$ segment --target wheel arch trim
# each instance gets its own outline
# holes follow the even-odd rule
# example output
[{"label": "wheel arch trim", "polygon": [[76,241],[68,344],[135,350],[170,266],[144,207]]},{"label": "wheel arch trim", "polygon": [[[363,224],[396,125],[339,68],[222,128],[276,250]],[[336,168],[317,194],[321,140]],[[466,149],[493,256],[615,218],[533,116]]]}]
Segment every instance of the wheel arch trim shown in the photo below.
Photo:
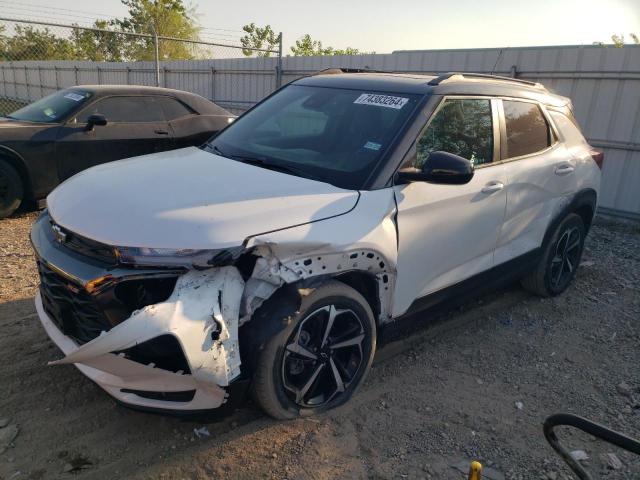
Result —
[{"label": "wheel arch trim", "polygon": [[591,210],[591,217],[588,223],[585,222],[585,230],[588,232],[596,211],[597,199],[597,193],[594,189],[588,188],[576,193],[565,206],[556,213],[548,227],[543,238],[542,246],[545,247],[551,239],[558,226],[565,217],[571,213],[575,213],[581,216],[585,220],[584,215],[580,212],[584,212],[587,208]]}]

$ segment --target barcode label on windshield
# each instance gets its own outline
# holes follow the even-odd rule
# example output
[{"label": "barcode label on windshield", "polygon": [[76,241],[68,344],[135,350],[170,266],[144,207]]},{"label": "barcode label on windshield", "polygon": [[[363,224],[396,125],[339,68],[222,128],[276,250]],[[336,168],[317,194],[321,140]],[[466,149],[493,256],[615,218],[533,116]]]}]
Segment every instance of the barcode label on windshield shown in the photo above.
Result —
[{"label": "barcode label on windshield", "polygon": [[407,103],[409,99],[404,97],[400,97],[376,94],[364,93],[359,96],[354,102],[356,104],[372,105],[396,109],[400,109]]},{"label": "barcode label on windshield", "polygon": [[65,93],[64,97],[72,100],[77,102],[84,99],[85,97],[82,95],[75,93],[71,92],[66,94]]}]

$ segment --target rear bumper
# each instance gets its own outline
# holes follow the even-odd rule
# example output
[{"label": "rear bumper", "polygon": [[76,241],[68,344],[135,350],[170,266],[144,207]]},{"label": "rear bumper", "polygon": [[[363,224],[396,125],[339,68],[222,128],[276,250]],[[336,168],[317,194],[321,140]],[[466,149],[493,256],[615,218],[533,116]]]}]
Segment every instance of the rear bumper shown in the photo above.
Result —
[{"label": "rear bumper", "polygon": [[[227,400],[227,394],[224,388],[210,383],[199,382],[192,375],[176,373],[135,362],[112,353],[107,353],[88,359],[82,363],[75,363],[77,368],[119,402],[135,408],[164,412],[174,411],[179,412],[193,412],[210,410],[222,406]],[[35,299],[36,310],[43,327],[51,339],[67,357],[85,346],[79,346],[69,337],[64,335],[44,311],[41,297],[38,292]],[[195,391],[190,401],[170,401],[146,398],[130,391],[168,393]],[[94,340],[100,341],[100,336]]]}]

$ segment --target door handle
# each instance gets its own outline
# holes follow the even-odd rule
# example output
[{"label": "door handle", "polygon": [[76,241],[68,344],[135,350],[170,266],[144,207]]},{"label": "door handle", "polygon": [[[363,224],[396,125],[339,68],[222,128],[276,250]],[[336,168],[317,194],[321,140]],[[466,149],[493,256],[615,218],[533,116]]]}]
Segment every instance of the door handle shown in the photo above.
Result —
[{"label": "door handle", "polygon": [[167,135],[170,133],[167,130],[157,129],[153,131],[155,132],[154,133],[162,135]]},{"label": "door handle", "polygon": [[574,171],[574,167],[570,165],[561,165],[556,167],[554,171],[555,175],[564,175],[572,173]]},{"label": "door handle", "polygon": [[504,188],[504,184],[502,182],[494,181],[496,182],[491,182],[487,184],[482,188],[481,192],[490,194],[501,190]]}]

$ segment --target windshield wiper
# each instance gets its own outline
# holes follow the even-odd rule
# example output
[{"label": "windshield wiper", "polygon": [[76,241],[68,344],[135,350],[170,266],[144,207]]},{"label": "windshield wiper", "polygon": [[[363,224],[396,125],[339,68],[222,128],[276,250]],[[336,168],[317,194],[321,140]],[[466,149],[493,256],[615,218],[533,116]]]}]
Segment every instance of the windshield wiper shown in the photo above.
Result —
[{"label": "windshield wiper", "polygon": [[252,165],[276,171],[309,177],[309,174],[304,170],[269,161],[263,157],[258,157],[239,155],[229,155],[230,158]]},{"label": "windshield wiper", "polygon": [[221,156],[248,164],[275,171],[278,171],[312,179],[316,179],[305,170],[277,163],[271,162],[265,157],[243,155],[239,154],[231,154],[223,152],[218,146],[209,144],[207,146],[217,154]]},{"label": "windshield wiper", "polygon": [[215,145],[207,144],[206,145],[207,148],[212,150],[219,155],[225,157],[230,158],[229,155],[226,154],[219,149],[220,148]]}]

